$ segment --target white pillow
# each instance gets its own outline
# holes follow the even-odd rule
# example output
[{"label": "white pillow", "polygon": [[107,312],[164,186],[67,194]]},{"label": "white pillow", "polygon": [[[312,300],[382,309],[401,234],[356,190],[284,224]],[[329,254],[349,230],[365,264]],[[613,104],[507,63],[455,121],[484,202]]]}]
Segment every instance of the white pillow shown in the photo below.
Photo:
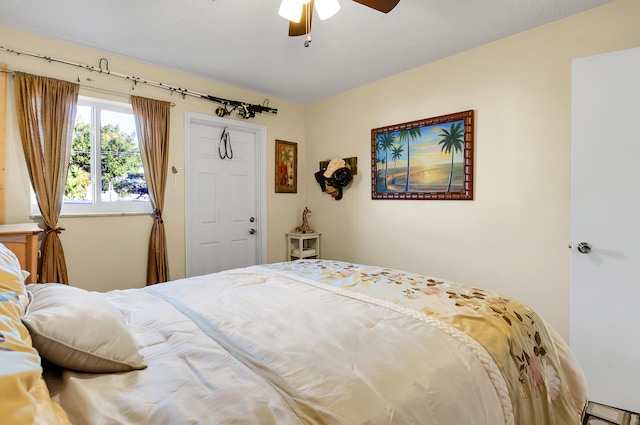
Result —
[{"label": "white pillow", "polygon": [[19,295],[26,295],[24,284],[24,280],[29,276],[29,272],[22,270],[19,261],[14,252],[7,248],[4,244],[0,243],[0,291],[2,289],[15,292]]},{"label": "white pillow", "polygon": [[82,372],[99,373],[120,372],[146,368],[144,360],[140,354],[120,312],[105,299],[101,293],[88,291],[79,288],[61,284],[49,283],[45,284],[30,284],[26,287],[33,297],[22,320],[30,331],[34,346],[44,358],[62,367]]}]

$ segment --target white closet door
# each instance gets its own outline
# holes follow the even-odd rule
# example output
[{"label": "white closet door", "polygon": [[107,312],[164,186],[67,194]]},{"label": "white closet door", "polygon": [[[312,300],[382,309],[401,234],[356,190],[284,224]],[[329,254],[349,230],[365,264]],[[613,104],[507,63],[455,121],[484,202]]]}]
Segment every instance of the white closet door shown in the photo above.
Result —
[{"label": "white closet door", "polygon": [[640,132],[640,48],[574,60],[572,70],[572,207],[571,307],[570,344],[583,367],[588,382],[590,400],[636,412],[640,411]]}]

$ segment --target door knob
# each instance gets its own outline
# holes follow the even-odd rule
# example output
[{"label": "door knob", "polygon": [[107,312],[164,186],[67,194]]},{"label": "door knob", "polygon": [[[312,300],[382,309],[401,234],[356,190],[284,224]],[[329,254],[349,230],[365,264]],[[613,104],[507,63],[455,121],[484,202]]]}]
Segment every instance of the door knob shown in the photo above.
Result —
[{"label": "door knob", "polygon": [[248,233],[251,235],[255,234],[257,232],[256,229],[250,229]]},{"label": "door knob", "polygon": [[580,242],[577,247],[577,249],[580,253],[587,254],[591,251],[591,247],[589,243],[585,242]]}]

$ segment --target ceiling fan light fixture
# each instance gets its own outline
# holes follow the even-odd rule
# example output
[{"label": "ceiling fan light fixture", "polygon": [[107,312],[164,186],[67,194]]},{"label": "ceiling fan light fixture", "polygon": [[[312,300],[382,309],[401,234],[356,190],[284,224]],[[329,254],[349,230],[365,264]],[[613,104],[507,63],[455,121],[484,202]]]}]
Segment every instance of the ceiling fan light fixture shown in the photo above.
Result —
[{"label": "ceiling fan light fixture", "polygon": [[292,22],[299,23],[302,15],[303,5],[309,1],[295,0],[282,0],[278,13],[282,17]]},{"label": "ceiling fan light fixture", "polygon": [[322,20],[328,19],[337,13],[340,9],[340,5],[338,0],[315,0],[315,8],[318,14],[318,17]]}]

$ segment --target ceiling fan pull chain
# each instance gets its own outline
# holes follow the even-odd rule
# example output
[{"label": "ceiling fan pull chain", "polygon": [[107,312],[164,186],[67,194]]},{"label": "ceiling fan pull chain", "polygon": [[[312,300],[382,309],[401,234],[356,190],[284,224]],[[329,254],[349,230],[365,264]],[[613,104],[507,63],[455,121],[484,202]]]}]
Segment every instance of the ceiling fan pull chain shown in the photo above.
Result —
[{"label": "ceiling fan pull chain", "polygon": [[306,27],[306,31],[307,35],[304,44],[305,47],[309,47],[310,44],[312,40],[311,35],[311,15],[313,12],[313,1],[311,1],[305,5],[306,9],[305,23]]}]

